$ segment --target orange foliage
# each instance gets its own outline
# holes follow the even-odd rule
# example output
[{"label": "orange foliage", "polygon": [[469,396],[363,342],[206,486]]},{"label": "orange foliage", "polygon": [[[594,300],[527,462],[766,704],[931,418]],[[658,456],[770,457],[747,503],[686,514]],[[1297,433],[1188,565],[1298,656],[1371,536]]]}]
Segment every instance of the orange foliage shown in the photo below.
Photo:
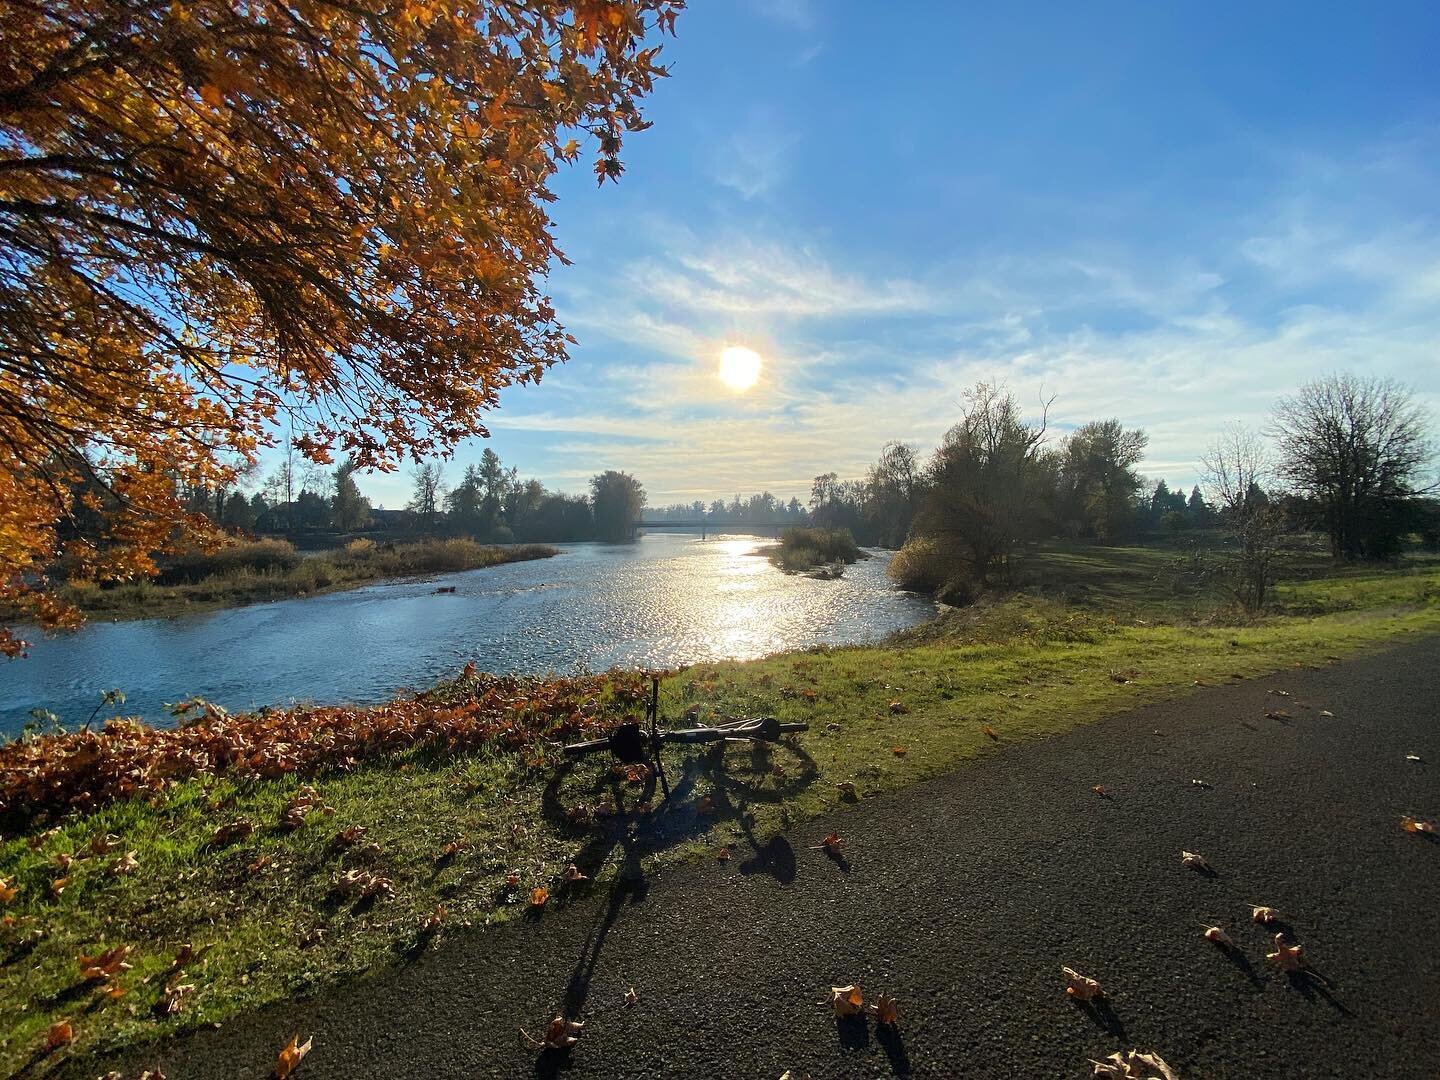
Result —
[{"label": "orange foliage", "polygon": [[[600,706],[638,707],[648,696],[648,683],[640,673],[615,674],[548,680],[483,675],[464,686],[464,697],[452,700],[437,692],[373,707],[338,706],[308,707],[234,716],[202,702],[188,703],[200,716],[174,729],[157,729],[132,721],[113,721],[102,731],[83,731],[0,745],[0,820],[31,817],[43,810],[94,809],[120,798],[163,790],[171,784],[202,775],[258,779],[355,767],[360,762],[420,747],[456,754],[484,746],[520,749],[540,739],[591,738],[612,725]],[[240,819],[217,830],[216,845],[245,838],[255,825]]]},{"label": "orange foliage", "polygon": [[[216,541],[205,520],[186,514],[176,487],[221,487],[286,425],[299,452],[319,464],[350,453],[359,466],[386,469],[486,432],[481,417],[507,386],[534,382],[565,355],[569,339],[538,283],[560,255],[546,211],[551,176],[593,138],[599,179],[618,179],[623,135],[646,128],[638,105],[666,73],[647,37],[672,31],[683,0],[404,0],[367,8],[325,0],[172,0],[44,0],[0,3],[0,604],[48,626],[74,625],[78,616],[45,592],[56,558],[75,579],[125,580],[154,573],[153,556],[184,540]],[[19,655],[25,643],[0,629],[0,653]]]}]

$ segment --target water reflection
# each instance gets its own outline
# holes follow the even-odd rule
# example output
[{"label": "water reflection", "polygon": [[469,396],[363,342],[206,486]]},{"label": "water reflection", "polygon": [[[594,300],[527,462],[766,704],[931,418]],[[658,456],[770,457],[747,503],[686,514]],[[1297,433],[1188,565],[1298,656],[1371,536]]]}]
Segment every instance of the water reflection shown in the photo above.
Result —
[{"label": "water reflection", "polygon": [[0,667],[0,732],[16,732],[32,708],[43,705],[72,722],[85,719],[105,688],[120,687],[129,695],[126,710],[158,721],[164,703],[196,694],[237,709],[301,701],[380,701],[402,687],[422,687],[474,660],[479,668],[496,672],[601,670],[613,666],[668,666],[724,658],[749,658],[784,649],[867,640],[915,623],[929,614],[929,604],[894,591],[885,579],[886,555],[853,566],[836,582],[784,575],[752,552],[765,541],[749,538],[700,539],[682,534],[651,534],[629,545],[572,545],[555,559],[501,566],[446,577],[456,593],[435,595],[433,582],[399,582],[317,597],[163,620],[91,625],[77,635],[37,642],[30,658]]}]

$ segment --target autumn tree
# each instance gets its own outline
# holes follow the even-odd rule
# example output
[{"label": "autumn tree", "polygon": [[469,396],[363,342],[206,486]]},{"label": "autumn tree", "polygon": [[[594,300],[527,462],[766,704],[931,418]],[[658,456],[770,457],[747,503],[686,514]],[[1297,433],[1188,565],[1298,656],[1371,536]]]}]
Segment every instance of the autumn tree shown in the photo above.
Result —
[{"label": "autumn tree", "polygon": [[1310,382],[1276,405],[1271,424],[1279,448],[1279,474],[1296,493],[1312,502],[1329,537],[1335,559],[1390,558],[1399,550],[1401,537],[1415,525],[1422,497],[1440,487],[1426,471],[1433,463],[1428,413],[1409,390],[1393,380],[1338,374]]},{"label": "autumn tree", "polygon": [[[533,382],[565,355],[569,340],[539,282],[559,253],[546,211],[552,175],[593,139],[598,179],[618,179],[623,136],[646,126],[638,106],[663,71],[650,37],[673,28],[682,0],[388,0],[377,7],[315,0],[172,0],[0,0],[0,603],[52,626],[77,618],[47,594],[44,574],[60,554],[76,576],[116,580],[154,572],[153,554],[212,529],[183,506],[180,489],[219,489],[285,425],[299,454],[321,464],[347,453],[363,468],[389,470],[486,433],[482,418],[506,387]],[[103,536],[62,538],[58,524],[84,511],[104,518]],[[24,647],[5,631],[0,648],[13,656]]]}]

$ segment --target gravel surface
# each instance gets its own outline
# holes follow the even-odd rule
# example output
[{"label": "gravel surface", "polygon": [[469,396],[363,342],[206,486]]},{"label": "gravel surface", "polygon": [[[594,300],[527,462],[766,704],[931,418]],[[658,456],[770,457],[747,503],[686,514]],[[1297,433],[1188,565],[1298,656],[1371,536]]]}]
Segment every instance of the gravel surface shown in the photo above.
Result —
[{"label": "gravel surface", "polygon": [[[298,1078],[655,1077],[884,1077],[1088,1077],[1086,1059],[1133,1046],[1158,1051],[1182,1077],[1440,1077],[1440,843],[1400,830],[1402,813],[1440,819],[1440,638],[1355,660],[1216,688],[993,755],[950,776],[857,804],[792,830],[760,851],[740,850],[730,862],[691,863],[646,882],[631,881],[567,911],[449,939],[422,959],[310,1000],[278,1007],[75,1076],[160,1064],[169,1079],[264,1077],[290,1034],[315,1037]],[[899,1026],[833,1019],[821,1002],[830,986],[851,983],[899,998]],[[1271,932],[1251,922],[1251,904],[1275,906],[1323,979],[1285,976],[1266,961]],[[559,1008],[588,1025],[573,1054],[539,1054],[522,1046],[519,1028],[538,1033]],[[1100,980],[1106,1007],[1086,1010],[1065,997],[1061,964]],[[1206,923],[1224,925],[1239,948],[1227,953],[1201,937]],[[841,862],[812,846],[833,829],[847,841]],[[1213,875],[1182,867],[1181,849],[1202,853]],[[633,985],[641,1000],[627,1009],[621,995]]]}]

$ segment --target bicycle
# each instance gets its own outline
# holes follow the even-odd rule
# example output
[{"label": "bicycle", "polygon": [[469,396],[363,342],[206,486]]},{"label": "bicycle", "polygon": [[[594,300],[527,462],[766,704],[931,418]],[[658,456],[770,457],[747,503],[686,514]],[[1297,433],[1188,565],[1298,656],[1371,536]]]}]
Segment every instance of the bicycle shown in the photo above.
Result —
[{"label": "bicycle", "polygon": [[630,765],[649,764],[659,779],[665,801],[671,793],[660,755],[665,743],[701,744],[725,741],[748,742],[777,742],[785,735],[808,731],[809,725],[803,722],[782,723],[773,716],[733,720],[725,723],[688,729],[662,730],[658,727],[659,697],[659,676],[652,676],[652,692],[647,708],[648,732],[636,720],[620,724],[605,738],[563,746],[563,752],[569,757],[578,758],[609,751],[622,763]]}]

